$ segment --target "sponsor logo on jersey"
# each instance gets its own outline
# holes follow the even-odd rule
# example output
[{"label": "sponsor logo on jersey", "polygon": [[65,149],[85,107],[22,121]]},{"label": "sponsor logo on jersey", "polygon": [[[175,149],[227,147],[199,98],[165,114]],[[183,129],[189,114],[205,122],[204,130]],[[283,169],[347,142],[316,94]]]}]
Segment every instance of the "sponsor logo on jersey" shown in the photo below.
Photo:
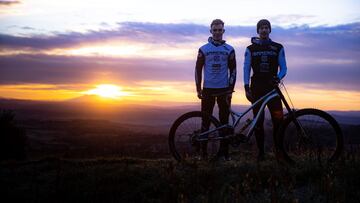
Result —
[{"label": "sponsor logo on jersey", "polygon": [[206,52],[206,56],[211,55],[228,55],[228,52],[224,51],[208,51],[210,52]]},{"label": "sponsor logo on jersey", "polygon": [[277,52],[273,51],[256,51],[252,53],[252,56],[256,57],[257,56],[267,55],[268,56],[276,56],[277,54]]}]

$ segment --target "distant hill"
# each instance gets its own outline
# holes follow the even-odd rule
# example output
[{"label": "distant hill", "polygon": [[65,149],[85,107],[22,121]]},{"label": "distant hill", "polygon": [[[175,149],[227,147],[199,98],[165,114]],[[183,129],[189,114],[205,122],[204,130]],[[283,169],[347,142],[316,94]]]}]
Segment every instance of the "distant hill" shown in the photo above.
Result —
[{"label": "distant hill", "polygon": [[[15,111],[18,119],[101,119],[114,121],[116,122],[151,125],[169,125],[180,115],[188,111],[200,110],[200,103],[196,104],[188,103],[189,104],[175,103],[170,106],[163,106],[156,102],[135,104],[130,101],[120,101],[101,98],[97,96],[86,95],[84,96],[63,102],[45,101],[20,100],[12,99],[0,99],[0,109],[11,109]],[[336,119],[340,124],[360,125],[360,111],[329,111]],[[248,106],[240,105],[233,105],[234,110],[241,112],[248,108]],[[217,117],[217,108],[215,107],[214,115]],[[268,111],[265,116],[269,118]],[[252,112],[248,115],[251,116]]]},{"label": "distant hill", "polygon": [[360,125],[360,111],[330,111],[329,113],[334,116],[336,120],[340,123],[345,124]]}]

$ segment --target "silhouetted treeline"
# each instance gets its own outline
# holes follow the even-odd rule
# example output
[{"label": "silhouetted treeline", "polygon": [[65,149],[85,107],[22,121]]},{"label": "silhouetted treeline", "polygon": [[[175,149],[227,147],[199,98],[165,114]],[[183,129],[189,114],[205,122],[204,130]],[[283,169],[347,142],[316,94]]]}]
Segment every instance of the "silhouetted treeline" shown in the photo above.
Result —
[{"label": "silhouetted treeline", "polygon": [[25,129],[17,126],[15,122],[15,114],[10,110],[0,110],[0,160],[13,159],[21,160],[26,158],[26,148],[27,138]]}]

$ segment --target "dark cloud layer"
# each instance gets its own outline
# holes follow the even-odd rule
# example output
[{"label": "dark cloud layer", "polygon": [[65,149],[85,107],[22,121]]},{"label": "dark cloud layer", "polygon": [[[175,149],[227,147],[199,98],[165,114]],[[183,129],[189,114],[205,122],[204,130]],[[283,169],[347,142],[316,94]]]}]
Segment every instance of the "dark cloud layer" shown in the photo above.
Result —
[{"label": "dark cloud layer", "polygon": [[[0,43],[1,47],[14,48],[49,49],[70,47],[85,43],[89,43],[121,38],[131,40],[150,43],[179,43],[193,41],[198,41],[200,36],[209,36],[209,31],[207,26],[192,24],[166,24],[148,23],[126,22],[124,23],[119,23],[117,28],[110,30],[104,30],[90,31],[86,33],[71,32],[69,33],[52,33],[56,36],[33,36],[25,37],[8,35],[0,33]],[[286,41],[301,42],[309,46],[317,46],[318,49],[325,49],[328,51],[331,46],[343,49],[350,49],[360,51],[360,23],[341,25],[333,27],[319,27],[311,28],[307,26],[297,27],[286,29],[279,27],[274,27],[273,30],[274,39],[280,41]],[[237,37],[241,36],[246,37],[250,37],[256,35],[255,26],[226,26],[226,36]]]},{"label": "dark cloud layer", "polygon": [[[209,29],[207,26],[192,24],[166,24],[150,23],[126,22],[124,23],[119,23],[117,28],[110,30],[104,30],[90,31],[86,33],[71,32],[69,33],[54,33],[56,36],[34,36],[24,37],[8,35],[0,33],[0,43],[2,47],[15,48],[50,49],[70,47],[85,43],[88,43],[121,38],[150,43],[179,43],[200,40],[196,37],[204,35],[205,36],[209,35]],[[341,45],[352,46],[349,48],[360,50],[360,46],[356,46],[360,44],[360,23],[342,25],[331,27],[319,27],[311,28],[307,26],[297,27],[286,29],[279,27],[274,27],[275,39],[284,40],[289,40],[298,41],[306,43],[317,43],[326,49],[331,44],[335,46]],[[237,37],[241,36],[246,37],[250,37],[256,34],[255,26],[226,26],[226,36]]]},{"label": "dark cloud layer", "polygon": [[[0,57],[0,84],[30,83],[63,84],[86,83],[98,79],[105,78],[109,78],[113,80],[118,80],[130,85],[143,80],[166,81],[192,81],[194,77],[193,72],[194,61],[179,61],[177,62],[164,60],[144,59],[140,60],[134,59],[119,59],[103,57],[71,57],[40,55],[19,55],[15,57]],[[358,64],[334,65],[323,65],[315,64],[304,67],[293,64],[289,68],[286,82],[292,84],[301,83],[318,84],[328,88],[344,89],[360,91],[360,82],[358,79],[360,75],[360,70]],[[238,63],[238,85],[242,87],[242,66]]]},{"label": "dark cloud layer", "polygon": [[114,39],[123,39],[151,43],[181,43],[186,39],[187,41],[196,39],[190,37],[197,34],[206,34],[208,28],[204,26],[191,24],[166,24],[144,23],[133,23],[129,22],[127,23],[121,23],[117,29],[109,30],[90,31],[86,33],[71,32],[69,33],[54,33],[56,36],[31,36],[27,37],[7,35],[0,33],[0,45],[4,48],[30,48],[36,50],[42,49],[44,50],[58,48],[64,48],[71,47],[86,43],[91,43]]},{"label": "dark cloud layer", "polygon": [[62,84],[85,83],[99,78],[111,76],[110,78],[125,82],[129,84],[138,82],[144,80],[161,80],[165,81],[174,80],[185,80],[192,76],[192,71],[184,70],[184,67],[189,67],[188,62],[182,61],[178,62],[162,60],[140,59],[122,59],[102,57],[72,57],[60,56],[38,55],[18,55],[15,57],[0,56],[0,83],[4,84],[21,83],[37,83]]},{"label": "dark cloud layer", "polygon": [[[101,57],[78,57],[39,55],[6,55],[0,57],[0,82],[4,84],[23,83],[77,83],[86,82],[99,76],[110,75],[114,78],[130,83],[143,80],[181,81],[192,81],[195,59],[178,61],[155,59],[132,59]],[[322,85],[326,87],[337,88],[360,91],[360,43],[360,23],[329,27],[313,27],[303,26],[286,29],[279,27],[273,27],[271,36],[273,40],[280,42],[285,46],[289,69],[287,79],[287,83],[309,83]],[[209,34],[207,26],[191,24],[164,24],[127,22],[129,23],[120,23],[118,28],[110,30],[91,31],[87,33],[62,33],[51,37],[45,36],[38,36],[20,37],[0,34],[0,47],[10,49],[47,50],[58,48],[63,48],[120,38],[154,44],[160,43],[167,44],[173,44],[194,42],[205,43]],[[250,27],[238,26],[226,26],[226,37],[242,37],[249,38],[255,35],[255,26]],[[242,66],[245,47],[239,43],[233,42],[237,52],[238,64],[238,79],[240,85],[242,81]]]}]

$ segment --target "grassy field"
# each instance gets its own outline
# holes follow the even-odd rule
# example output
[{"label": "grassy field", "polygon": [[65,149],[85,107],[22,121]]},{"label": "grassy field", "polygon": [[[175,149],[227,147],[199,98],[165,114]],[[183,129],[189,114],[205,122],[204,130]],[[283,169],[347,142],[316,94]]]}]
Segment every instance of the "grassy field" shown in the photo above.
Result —
[{"label": "grassy field", "polygon": [[270,156],[266,161],[259,163],[248,158],[252,155],[244,154],[238,155],[233,161],[223,162],[195,162],[180,164],[171,159],[145,159],[126,157],[83,159],[75,159],[45,158],[37,160],[22,162],[2,162],[0,170],[0,178],[1,200],[7,200],[2,202],[360,202],[360,196],[358,192],[360,184],[360,158],[358,153],[347,153],[339,162],[333,165],[321,165],[315,162],[292,167],[280,164]]},{"label": "grassy field", "polygon": [[[302,163],[296,166],[288,166],[277,161],[271,152],[271,142],[266,142],[267,159],[259,163],[255,159],[257,151],[254,139],[238,148],[231,151],[232,161],[193,161],[185,163],[178,163],[171,157],[168,146],[167,127],[156,127],[128,125],[115,123],[104,120],[27,120],[18,122],[19,126],[26,130],[27,140],[25,148],[27,158],[23,161],[6,160],[0,161],[0,202],[197,202],[333,202],[360,202],[360,195],[358,191],[360,187],[360,150],[358,142],[358,134],[360,126],[343,126],[346,147],[343,155],[337,163],[329,165],[316,161]],[[266,140],[271,141],[271,134],[267,133]],[[12,148],[2,143],[4,147]]]}]

